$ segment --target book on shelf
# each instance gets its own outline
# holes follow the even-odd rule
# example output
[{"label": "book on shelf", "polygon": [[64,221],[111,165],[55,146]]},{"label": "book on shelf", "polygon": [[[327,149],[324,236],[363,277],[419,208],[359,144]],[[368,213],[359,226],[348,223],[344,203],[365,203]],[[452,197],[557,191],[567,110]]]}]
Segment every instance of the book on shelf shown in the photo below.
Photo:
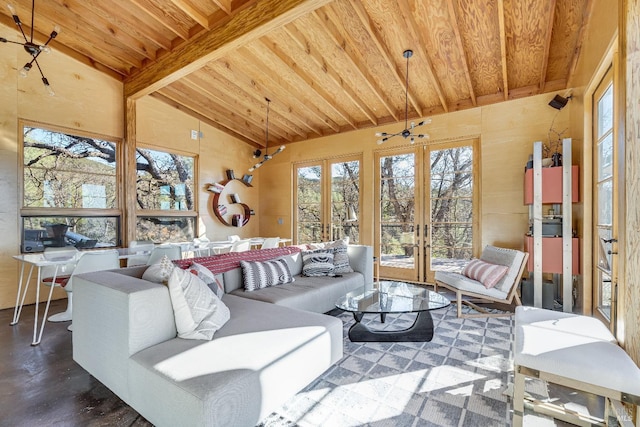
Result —
[{"label": "book on shelf", "polygon": [[232,203],[240,203],[240,196],[236,193],[230,195],[230,200],[231,198]]},{"label": "book on shelf", "polygon": [[222,184],[216,183],[212,183],[214,184],[209,184],[209,186],[207,190],[214,193],[220,193],[224,190],[224,186]]},{"label": "book on shelf", "polygon": [[231,169],[227,170],[226,169],[226,174],[228,179],[230,180],[234,180],[235,178],[235,174],[233,170]]},{"label": "book on shelf", "polygon": [[237,227],[241,227],[245,224],[244,220],[244,216],[241,214],[234,214],[232,217],[232,225]]},{"label": "book on shelf", "polygon": [[227,212],[227,207],[225,205],[219,204],[217,208],[219,214],[221,215],[225,215]]}]

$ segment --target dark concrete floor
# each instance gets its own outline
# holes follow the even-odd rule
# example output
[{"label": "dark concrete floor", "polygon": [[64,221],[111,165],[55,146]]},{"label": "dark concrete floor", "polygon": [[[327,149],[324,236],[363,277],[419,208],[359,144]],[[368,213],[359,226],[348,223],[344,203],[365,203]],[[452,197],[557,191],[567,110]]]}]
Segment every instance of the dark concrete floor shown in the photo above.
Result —
[{"label": "dark concrete floor", "polygon": [[[72,358],[72,333],[66,330],[70,322],[57,323],[47,322],[40,345],[32,346],[34,315],[34,305],[24,307],[18,325],[10,326],[13,315],[13,309],[0,310],[0,356],[3,360],[0,364],[0,426],[150,426],[150,423],[84,370]],[[66,307],[66,300],[52,302],[49,313],[62,312]],[[44,304],[40,304],[40,317],[44,310]]]}]

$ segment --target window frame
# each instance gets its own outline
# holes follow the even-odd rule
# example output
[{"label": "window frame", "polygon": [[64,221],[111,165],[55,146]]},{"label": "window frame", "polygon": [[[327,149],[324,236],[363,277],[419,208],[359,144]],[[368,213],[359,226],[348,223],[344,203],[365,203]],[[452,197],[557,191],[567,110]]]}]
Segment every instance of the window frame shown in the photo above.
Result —
[{"label": "window frame", "polygon": [[[138,240],[138,221],[142,218],[192,218],[194,222],[194,237],[199,236],[199,209],[199,195],[197,190],[199,187],[198,179],[199,175],[199,156],[197,153],[159,146],[149,144],[137,143],[135,149],[136,156],[138,149],[144,149],[193,158],[193,181],[192,185],[193,203],[193,210],[178,210],[172,209],[168,210],[156,209],[141,209],[135,202],[135,211],[133,221],[134,228],[133,232],[134,236],[134,240]],[[133,174],[136,178],[136,182],[132,183],[131,190],[137,199],[137,182],[138,172],[136,168]]]},{"label": "window frame", "polygon": [[[20,229],[21,252],[24,248],[24,217],[70,217],[83,218],[112,217],[116,218],[118,229],[116,237],[116,246],[120,246],[122,241],[124,220],[123,197],[123,181],[121,177],[123,169],[123,148],[122,139],[102,134],[25,119],[18,119],[18,126],[18,169],[18,201],[20,218],[19,231]],[[115,187],[115,208],[61,208],[39,207],[24,207],[25,194],[24,165],[24,131],[25,127],[37,128],[52,132],[68,134],[111,142],[115,144],[116,151],[115,155],[116,163],[115,176],[116,180]]]}]

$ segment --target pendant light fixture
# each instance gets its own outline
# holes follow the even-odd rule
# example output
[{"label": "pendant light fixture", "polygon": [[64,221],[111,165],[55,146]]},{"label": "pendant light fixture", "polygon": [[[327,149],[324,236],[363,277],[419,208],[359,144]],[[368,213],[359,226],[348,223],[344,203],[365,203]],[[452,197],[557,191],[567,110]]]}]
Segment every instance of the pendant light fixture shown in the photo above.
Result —
[{"label": "pendant light fixture", "polygon": [[[269,117],[270,105],[271,99],[265,98],[267,102],[266,126],[265,147],[265,153],[261,161],[257,163],[248,170],[249,172],[253,172],[254,170],[259,168],[266,162],[281,152],[286,148],[282,145],[270,155],[268,153],[269,131]],[[258,149],[253,152],[253,158],[259,158],[262,154],[262,150]]]},{"label": "pendant light fixture", "polygon": [[393,137],[397,136],[401,136],[406,139],[410,137],[410,143],[414,144],[416,138],[421,139],[429,139],[429,134],[415,134],[414,129],[429,123],[431,123],[431,119],[426,119],[420,122],[417,125],[412,121],[409,126],[408,119],[408,96],[409,74],[409,58],[411,58],[413,54],[413,50],[405,50],[403,53],[404,58],[407,60],[406,67],[405,96],[405,129],[400,132],[392,134],[385,132],[377,132],[375,135],[382,138],[377,141],[377,144],[381,144]]},{"label": "pendant light fixture", "polygon": [[27,77],[28,72],[32,69],[34,62],[40,73],[41,78],[47,92],[52,96],[55,94],[43,72],[37,60],[38,56],[43,52],[50,53],[51,49],[48,45],[60,32],[60,28],[56,25],[50,35],[48,40],[42,45],[37,44],[33,42],[34,26],[35,4],[35,0],[32,0],[31,26],[30,33],[30,37],[28,38],[23,29],[21,20],[17,15],[15,8],[10,4],[6,4],[11,13],[14,21],[20,30],[24,39],[24,43],[7,40],[6,38],[0,37],[0,42],[17,44],[22,45],[25,51],[32,57],[30,61],[25,64],[24,67],[19,70],[19,75],[22,77]]}]

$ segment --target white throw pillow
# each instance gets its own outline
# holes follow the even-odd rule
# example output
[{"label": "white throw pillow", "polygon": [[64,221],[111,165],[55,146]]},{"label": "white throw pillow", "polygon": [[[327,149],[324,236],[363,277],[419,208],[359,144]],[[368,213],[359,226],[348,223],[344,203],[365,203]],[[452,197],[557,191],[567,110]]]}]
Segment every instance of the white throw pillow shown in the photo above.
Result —
[{"label": "white throw pillow", "polygon": [[165,255],[157,262],[148,266],[142,276],[142,279],[152,282],[167,285],[170,275],[175,266],[171,260]]},{"label": "white throw pillow", "polygon": [[196,275],[199,278],[215,293],[218,298],[222,298],[224,296],[223,275],[221,274],[215,274],[210,270],[201,264],[193,262],[188,269],[191,273]]},{"label": "white throw pillow", "polygon": [[179,268],[174,268],[169,278],[168,285],[179,338],[190,339],[211,340],[215,332],[223,326],[230,318],[230,312],[228,308],[203,281],[193,274]]}]

